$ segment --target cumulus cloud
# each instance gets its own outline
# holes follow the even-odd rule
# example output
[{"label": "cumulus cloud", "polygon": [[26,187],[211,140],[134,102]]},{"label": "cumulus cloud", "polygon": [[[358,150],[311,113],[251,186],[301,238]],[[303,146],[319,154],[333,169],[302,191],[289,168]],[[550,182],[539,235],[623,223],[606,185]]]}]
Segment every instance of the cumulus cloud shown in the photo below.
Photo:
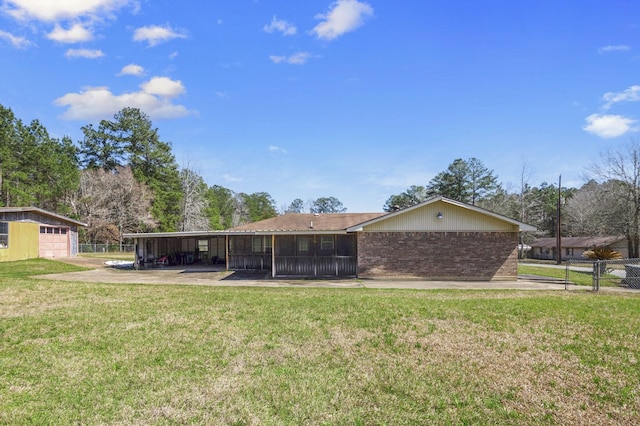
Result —
[{"label": "cumulus cloud", "polygon": [[96,49],[69,49],[65,54],[66,57],[71,58],[80,58],[95,59],[106,55],[100,50]]},{"label": "cumulus cloud", "polygon": [[609,115],[593,114],[585,118],[587,123],[582,129],[586,131],[602,138],[608,139],[618,137],[635,130],[637,130],[632,127],[637,121],[620,115]]},{"label": "cumulus cloud", "polygon": [[185,35],[174,30],[169,26],[163,26],[153,25],[139,28],[134,31],[133,41],[147,42],[150,47],[178,38],[185,38]]},{"label": "cumulus cloud", "polygon": [[75,24],[67,30],[63,29],[61,26],[57,25],[55,27],[46,37],[50,39],[58,42],[65,43],[75,43],[88,41],[93,39],[93,34],[83,26],[80,24]]},{"label": "cumulus cloud", "polygon": [[603,54],[603,53],[621,51],[627,51],[631,48],[627,45],[607,45],[609,46],[605,46],[598,49],[598,53]]},{"label": "cumulus cloud", "polygon": [[181,81],[177,80],[172,80],[166,77],[153,77],[152,79],[142,84],[141,87],[144,92],[150,94],[168,98],[174,98],[184,93],[185,89]]},{"label": "cumulus cloud", "polygon": [[144,75],[144,69],[142,66],[135,64],[131,64],[124,66],[121,71],[116,75],[120,76],[127,75],[132,75],[137,76]]},{"label": "cumulus cloud", "polygon": [[621,92],[608,92],[603,95],[603,99],[606,103],[603,107],[604,109],[608,109],[615,104],[621,102],[634,102],[640,100],[640,85],[634,85]]},{"label": "cumulus cloud", "polygon": [[272,62],[277,64],[282,63],[297,65],[301,65],[306,63],[312,56],[309,52],[298,52],[290,56],[284,56],[272,55],[269,57]]},{"label": "cumulus cloud", "polygon": [[32,45],[32,43],[24,37],[16,36],[8,32],[0,30],[0,40],[5,40],[10,43],[14,47],[20,49],[24,49]]},{"label": "cumulus cloud", "polygon": [[62,119],[71,120],[88,120],[101,119],[112,116],[125,107],[139,108],[155,119],[171,119],[184,117],[193,113],[183,106],[172,102],[173,98],[185,92],[184,87],[180,81],[175,81],[165,77],[155,77],[140,85],[139,91],[117,95],[113,93],[106,87],[88,87],[77,93],[67,93],[54,101],[55,105],[68,108],[61,116]]},{"label": "cumulus cloud", "polygon": [[81,18],[97,19],[101,16],[108,16],[120,9],[129,5],[137,8],[140,0],[30,0],[4,0],[4,11],[14,18],[22,21],[35,20],[47,22],[55,22],[63,20],[71,20]]},{"label": "cumulus cloud", "polygon": [[325,14],[317,14],[316,18],[322,20],[311,32],[316,35],[317,39],[332,40],[361,26],[367,18],[373,16],[373,8],[367,3],[356,0],[338,0],[331,5],[330,11]]},{"label": "cumulus cloud", "polygon": [[298,29],[292,24],[284,20],[280,20],[274,15],[270,24],[264,26],[263,30],[268,33],[281,32],[284,36],[295,35]]}]

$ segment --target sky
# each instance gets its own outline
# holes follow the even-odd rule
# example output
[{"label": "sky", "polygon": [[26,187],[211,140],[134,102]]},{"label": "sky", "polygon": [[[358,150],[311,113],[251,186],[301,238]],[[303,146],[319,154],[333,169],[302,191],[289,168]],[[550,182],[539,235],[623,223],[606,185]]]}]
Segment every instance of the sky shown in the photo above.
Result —
[{"label": "sky", "polygon": [[76,143],[83,138],[81,126],[111,118],[124,107],[138,107],[150,117],[162,140],[171,143],[178,164],[198,172],[209,185],[219,185],[240,193],[268,192],[280,211],[298,197],[306,202],[322,197],[336,197],[349,212],[380,212],[391,195],[402,193],[412,185],[424,185],[456,159],[479,158],[508,190],[518,192],[523,174],[530,185],[537,186],[544,182],[579,188],[589,177],[588,170],[607,149],[620,149],[640,131],[640,2],[631,0],[310,0],[298,1],[284,0],[0,0],[0,103],[25,122],[38,118],[53,137],[70,136]]}]

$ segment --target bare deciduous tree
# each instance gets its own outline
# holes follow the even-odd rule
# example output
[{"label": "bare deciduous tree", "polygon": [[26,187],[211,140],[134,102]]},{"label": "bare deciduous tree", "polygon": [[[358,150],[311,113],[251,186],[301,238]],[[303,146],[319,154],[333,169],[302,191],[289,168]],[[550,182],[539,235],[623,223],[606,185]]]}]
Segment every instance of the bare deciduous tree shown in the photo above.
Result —
[{"label": "bare deciduous tree", "polygon": [[208,204],[205,195],[208,187],[201,176],[194,171],[188,168],[184,168],[180,173],[181,186],[182,190],[182,199],[181,218],[179,224],[179,231],[205,231],[210,230],[209,220],[206,215]]},{"label": "bare deciduous tree", "polygon": [[121,245],[123,241],[123,234],[127,232],[136,232],[155,226],[150,214],[151,208],[151,196],[145,185],[136,181],[129,167],[118,167],[113,171],[106,171],[102,169],[89,169],[82,171],[79,191],[73,202],[74,211],[89,225],[88,234],[93,241],[97,241],[115,237]]},{"label": "bare deciduous tree", "polygon": [[616,221],[622,226],[624,233],[627,238],[630,257],[638,257],[640,242],[640,145],[637,140],[632,140],[627,144],[617,150],[611,149],[602,154],[601,162],[592,166],[591,171],[597,176],[609,182],[616,183],[613,187],[614,198],[620,202],[614,206],[604,205],[608,208],[613,207],[617,213]]}]

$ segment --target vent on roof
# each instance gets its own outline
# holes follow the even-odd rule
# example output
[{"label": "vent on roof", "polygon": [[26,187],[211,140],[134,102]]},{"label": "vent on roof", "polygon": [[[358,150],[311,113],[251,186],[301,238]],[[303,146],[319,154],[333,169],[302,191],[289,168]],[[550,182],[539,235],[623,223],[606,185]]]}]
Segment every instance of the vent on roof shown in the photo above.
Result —
[{"label": "vent on roof", "polygon": [[313,229],[314,225],[313,227],[313,221],[311,221],[310,224],[309,228]]},{"label": "vent on roof", "polygon": [[314,216],[316,216],[316,217],[320,215],[319,213],[315,212],[314,211]]}]

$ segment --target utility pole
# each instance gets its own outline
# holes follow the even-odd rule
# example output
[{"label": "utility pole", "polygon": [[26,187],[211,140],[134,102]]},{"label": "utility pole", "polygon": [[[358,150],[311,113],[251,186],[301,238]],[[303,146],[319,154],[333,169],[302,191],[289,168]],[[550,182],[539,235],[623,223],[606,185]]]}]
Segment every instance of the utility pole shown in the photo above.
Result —
[{"label": "utility pole", "polygon": [[559,176],[558,193],[557,206],[556,235],[556,242],[557,264],[560,265],[562,260],[562,256],[561,251],[562,247],[561,242],[561,186],[561,175]]}]

